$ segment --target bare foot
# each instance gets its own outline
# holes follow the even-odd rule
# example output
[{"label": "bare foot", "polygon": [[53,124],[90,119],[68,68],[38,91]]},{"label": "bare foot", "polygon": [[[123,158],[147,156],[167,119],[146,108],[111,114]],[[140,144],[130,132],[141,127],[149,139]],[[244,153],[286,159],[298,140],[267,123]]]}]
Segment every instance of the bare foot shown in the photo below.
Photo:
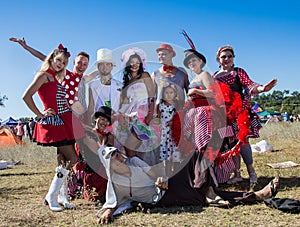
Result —
[{"label": "bare foot", "polygon": [[225,207],[229,207],[230,205],[229,201],[227,201],[223,199],[215,193],[214,188],[210,186],[208,189],[207,193],[206,194],[206,201],[209,206]]},{"label": "bare foot", "polygon": [[262,189],[256,192],[255,193],[257,197],[258,200],[262,201],[269,198],[274,197],[275,197],[278,191],[279,187],[279,177],[277,176],[267,185]]}]

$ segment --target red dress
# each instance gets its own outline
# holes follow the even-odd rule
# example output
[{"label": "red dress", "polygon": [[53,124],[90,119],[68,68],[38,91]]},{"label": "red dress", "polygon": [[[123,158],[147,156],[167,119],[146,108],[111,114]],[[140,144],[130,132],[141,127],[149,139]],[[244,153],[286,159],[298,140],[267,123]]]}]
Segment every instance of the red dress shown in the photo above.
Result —
[{"label": "red dress", "polygon": [[[254,92],[254,88],[258,87],[259,85],[251,80],[245,71],[241,68],[235,67],[234,70],[227,73],[220,73],[216,72],[214,75],[215,80],[226,84],[230,86],[231,90],[239,93],[242,99],[242,109],[248,111],[248,117],[250,122],[249,129],[247,134],[247,138],[259,138],[259,131],[262,126],[260,122],[257,114],[252,110],[251,103],[251,97],[258,94]],[[241,130],[238,124],[238,119],[236,119],[232,122],[232,126],[236,134]]]},{"label": "red dress", "polygon": [[73,114],[69,107],[65,98],[66,94],[66,88],[59,83],[54,76],[56,74],[51,70],[47,70],[53,77],[55,81],[49,81],[41,86],[38,91],[38,94],[44,106],[44,110],[51,108],[58,114],[54,116],[49,116],[45,118],[37,120],[34,131],[33,140],[39,144],[37,145],[48,146],[53,146],[57,147],[67,145],[74,144],[76,139],[84,138],[84,130],[79,119]]}]

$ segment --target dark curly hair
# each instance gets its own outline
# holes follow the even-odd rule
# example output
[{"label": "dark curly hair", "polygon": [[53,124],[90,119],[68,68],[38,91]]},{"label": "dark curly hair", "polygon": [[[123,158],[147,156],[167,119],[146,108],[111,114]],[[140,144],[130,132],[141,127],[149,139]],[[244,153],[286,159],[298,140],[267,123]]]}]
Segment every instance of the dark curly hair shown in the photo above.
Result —
[{"label": "dark curly hair", "polygon": [[131,72],[132,74],[130,62],[133,58],[138,58],[139,62],[140,62],[139,67],[138,74],[138,78],[142,76],[142,74],[144,71],[143,65],[141,57],[137,54],[136,53],[130,56],[128,61],[126,62],[126,66],[123,72],[123,88],[124,88],[129,85],[131,78],[132,80]]}]

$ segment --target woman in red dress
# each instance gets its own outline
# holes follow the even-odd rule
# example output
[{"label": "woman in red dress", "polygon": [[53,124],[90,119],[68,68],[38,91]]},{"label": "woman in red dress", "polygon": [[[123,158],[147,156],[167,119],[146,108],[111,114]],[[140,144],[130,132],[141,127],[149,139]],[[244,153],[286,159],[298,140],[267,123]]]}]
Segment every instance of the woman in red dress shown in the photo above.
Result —
[{"label": "woman in red dress", "polygon": [[[36,75],[33,81],[26,90],[23,96],[23,100],[32,112],[36,114],[37,120],[33,136],[33,141],[37,142],[38,145],[47,146],[52,146],[57,147],[57,156],[58,166],[50,187],[45,199],[45,203],[49,206],[52,211],[61,211],[62,209],[60,205],[61,203],[66,209],[73,208],[72,204],[68,202],[67,195],[67,177],[70,170],[77,160],[77,158],[74,147],[75,140],[84,137],[84,131],[78,118],[73,115],[71,110],[69,107],[65,98],[66,91],[65,87],[61,85],[64,79],[69,56],[68,50],[61,45],[57,49],[53,50],[47,57],[43,63],[40,70]],[[40,111],[37,107],[33,99],[33,95],[37,92],[44,106],[44,110]]]},{"label": "woman in red dress", "polygon": [[[258,117],[251,109],[251,97],[260,93],[269,91],[276,85],[277,81],[276,79],[273,79],[264,85],[261,85],[252,81],[245,71],[244,69],[234,66],[234,57],[235,57],[233,48],[230,46],[224,46],[220,47],[217,53],[216,59],[219,64],[220,70],[213,75],[215,80],[226,84],[230,87],[233,92],[237,92],[240,96],[242,100],[242,109],[249,119],[249,129],[245,133],[246,138],[255,138],[259,137],[259,131],[262,126],[259,121]],[[253,161],[251,148],[247,140],[245,144],[244,142],[241,147],[241,155],[246,165],[250,180],[250,184],[256,185],[257,181],[257,176],[255,170],[253,166]],[[231,184],[237,183],[243,181],[240,172],[240,159],[237,155],[235,161],[236,168],[234,172],[234,177],[226,183]],[[235,130],[236,135],[241,130],[239,127],[239,117],[243,115],[240,113],[237,118],[232,121],[232,125]]]}]

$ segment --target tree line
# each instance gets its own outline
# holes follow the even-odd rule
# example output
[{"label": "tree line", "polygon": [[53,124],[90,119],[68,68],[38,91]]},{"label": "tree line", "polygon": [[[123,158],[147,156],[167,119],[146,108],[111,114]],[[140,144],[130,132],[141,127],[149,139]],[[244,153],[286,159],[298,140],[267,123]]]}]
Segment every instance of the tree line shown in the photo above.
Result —
[{"label": "tree line", "polygon": [[259,95],[252,98],[252,105],[256,102],[260,105],[266,110],[279,112],[283,113],[284,112],[294,115],[300,114],[300,93],[297,91],[290,92],[289,90],[285,90],[281,91],[277,90],[271,91],[273,92],[259,94]]}]

